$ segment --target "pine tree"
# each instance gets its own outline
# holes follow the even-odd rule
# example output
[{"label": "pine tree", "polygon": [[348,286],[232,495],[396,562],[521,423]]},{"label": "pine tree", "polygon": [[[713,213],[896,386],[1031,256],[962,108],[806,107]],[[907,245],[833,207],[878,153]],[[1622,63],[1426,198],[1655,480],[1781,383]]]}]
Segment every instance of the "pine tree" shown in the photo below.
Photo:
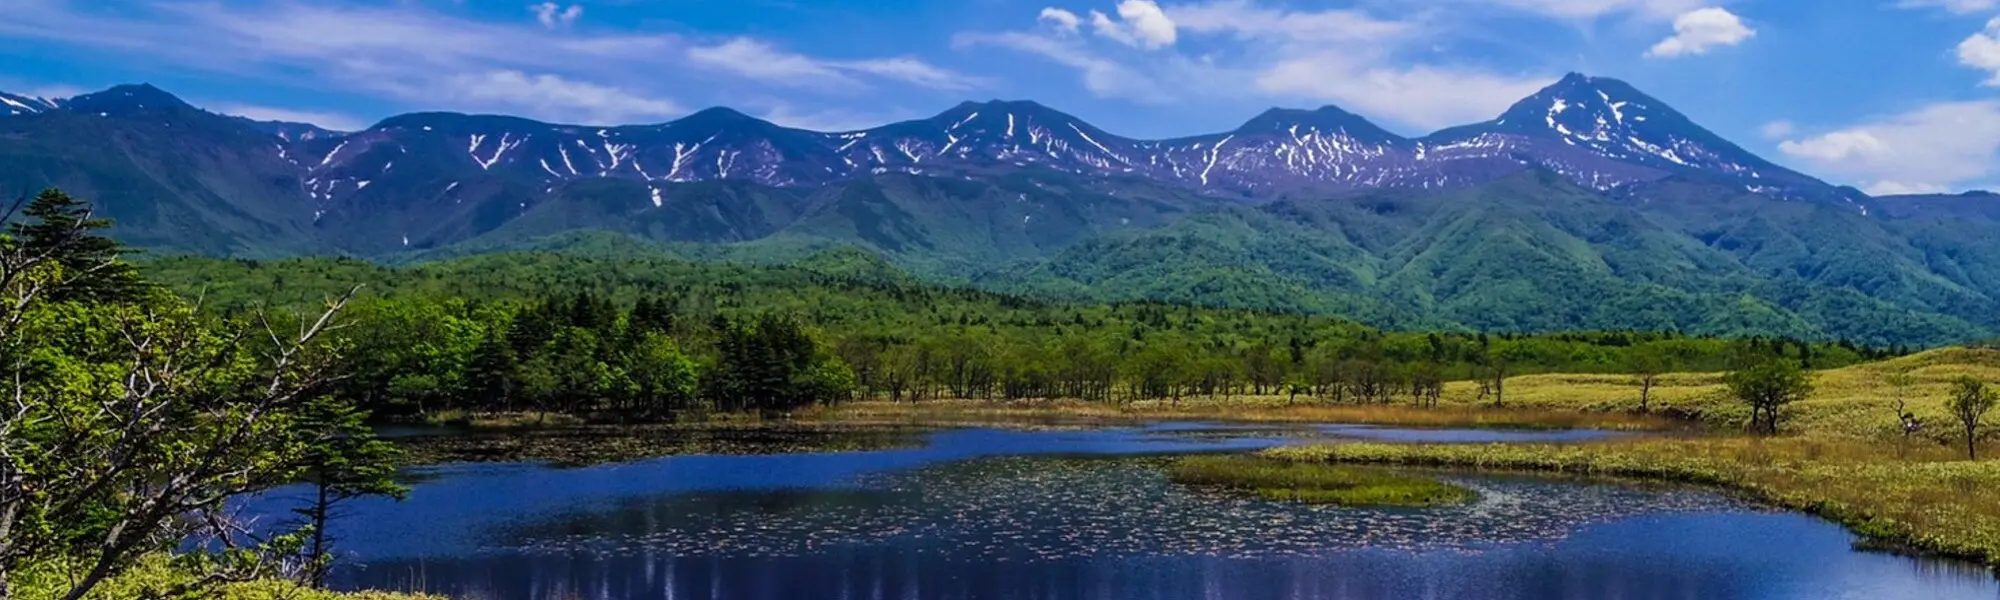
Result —
[{"label": "pine tree", "polygon": [[311,537],[301,551],[307,560],[307,584],[324,588],[326,576],[331,567],[334,539],[328,530],[331,521],[339,516],[338,506],[354,499],[370,496],[381,496],[401,499],[408,490],[391,478],[399,466],[403,454],[393,444],[375,437],[365,422],[366,414],[345,404],[329,399],[313,401],[302,413],[297,426],[301,446],[305,448],[303,481],[314,490],[309,503],[292,511],[306,522]]},{"label": "pine tree", "polygon": [[110,219],[96,218],[87,204],[55,189],[40,192],[20,213],[30,220],[15,220],[13,215],[7,215],[9,242],[15,251],[9,254],[26,257],[50,257],[62,269],[61,282],[48,300],[56,302],[67,301],[115,302],[135,299],[146,287],[134,266],[119,259],[129,250],[116,240],[95,233],[111,226]]}]

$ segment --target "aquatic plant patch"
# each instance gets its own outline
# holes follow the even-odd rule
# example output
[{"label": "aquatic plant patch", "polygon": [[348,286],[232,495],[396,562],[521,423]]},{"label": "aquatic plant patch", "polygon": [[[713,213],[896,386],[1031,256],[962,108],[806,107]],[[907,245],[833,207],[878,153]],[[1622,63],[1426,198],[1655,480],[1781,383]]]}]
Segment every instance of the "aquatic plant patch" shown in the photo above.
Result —
[{"label": "aquatic plant patch", "polygon": [[1478,498],[1472,490],[1432,478],[1380,469],[1335,466],[1322,463],[1277,460],[1255,456],[1236,455],[1182,457],[1167,468],[1170,480],[1183,485],[1248,493],[1269,500],[1350,506],[1434,506],[1466,503]]}]

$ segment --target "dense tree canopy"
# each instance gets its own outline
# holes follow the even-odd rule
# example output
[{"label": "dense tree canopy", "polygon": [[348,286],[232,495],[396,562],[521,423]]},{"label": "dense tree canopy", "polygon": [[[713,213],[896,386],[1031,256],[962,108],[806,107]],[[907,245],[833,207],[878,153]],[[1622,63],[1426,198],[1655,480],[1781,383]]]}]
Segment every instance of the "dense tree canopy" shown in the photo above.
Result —
[{"label": "dense tree canopy", "polygon": [[787,268],[641,258],[613,259],[546,253],[491,254],[399,269],[337,258],[261,262],[174,258],[150,263],[149,272],[190,293],[200,290],[219,308],[293,305],[345,285],[364,283],[371,292],[350,310],[350,328],[341,332],[356,351],[346,393],[382,415],[412,415],[446,410],[571,412],[617,419],[659,419],[692,410],[786,411],[810,403],[860,397],[892,400],[1070,398],[1104,402],[1254,394],[1348,402],[1434,401],[1445,379],[1488,381],[1491,402],[1504,402],[1504,377],[1537,372],[1627,372],[1674,368],[1721,370],[1750,359],[1772,358],[1817,368],[1840,366],[1887,353],[1850,344],[1774,339],[1721,340],[1661,332],[1583,332],[1537,335],[1381,331],[1334,317],[1146,303],[1074,304],[1040,302],[972,290],[914,284],[869,256],[836,252]]}]

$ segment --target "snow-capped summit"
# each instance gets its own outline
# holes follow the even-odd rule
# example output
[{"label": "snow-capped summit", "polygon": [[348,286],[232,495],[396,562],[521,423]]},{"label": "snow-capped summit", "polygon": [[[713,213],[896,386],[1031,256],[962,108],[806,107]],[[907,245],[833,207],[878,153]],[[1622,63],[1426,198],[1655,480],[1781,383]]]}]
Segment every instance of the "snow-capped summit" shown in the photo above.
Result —
[{"label": "snow-capped summit", "polygon": [[37,114],[47,111],[56,109],[60,107],[59,100],[30,96],[17,95],[0,92],[0,116],[11,116],[29,114]]},{"label": "snow-capped summit", "polygon": [[1234,132],[1239,135],[1282,132],[1296,134],[1300,129],[1339,134],[1349,139],[1364,143],[1385,144],[1405,142],[1404,138],[1381,128],[1364,118],[1333,105],[1328,105],[1312,110],[1281,108],[1271,108],[1246,122]]},{"label": "snow-capped summit", "polygon": [[1495,120],[1442,130],[1425,138],[1429,144],[1508,148],[1506,153],[1523,161],[1548,167],[1588,186],[1602,189],[1675,175],[1738,180],[1750,191],[1777,193],[1795,186],[1824,187],[1823,183],[1771,163],[1712,133],[1665,103],[1617,79],[1572,73],[1511,106]]}]

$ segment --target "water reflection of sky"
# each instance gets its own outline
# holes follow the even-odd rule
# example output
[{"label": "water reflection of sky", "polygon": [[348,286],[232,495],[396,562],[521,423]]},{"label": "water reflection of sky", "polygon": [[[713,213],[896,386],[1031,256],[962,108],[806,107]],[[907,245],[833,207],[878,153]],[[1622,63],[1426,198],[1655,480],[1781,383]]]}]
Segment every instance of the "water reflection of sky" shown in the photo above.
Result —
[{"label": "water reflection of sky", "polygon": [[[865,453],[679,457],[563,471],[528,465],[461,465],[435,468],[404,504],[364,503],[336,529],[353,565],[342,573],[347,583],[404,590],[414,587],[494,598],[1293,598],[1997,598],[1992,576],[1849,549],[1850,534],[1813,518],[1757,510],[1699,490],[1448,474],[1483,494],[1475,505],[1443,509],[1357,510],[1269,503],[1181,489],[1158,475],[1159,458],[1080,458],[1262,448],[1296,439],[1301,430],[1181,424],[1146,428],[1032,432],[971,429],[938,432],[925,447]],[[1567,432],[1467,432],[1321,426],[1310,435],[1443,441],[1566,440],[1599,434]]]}]

